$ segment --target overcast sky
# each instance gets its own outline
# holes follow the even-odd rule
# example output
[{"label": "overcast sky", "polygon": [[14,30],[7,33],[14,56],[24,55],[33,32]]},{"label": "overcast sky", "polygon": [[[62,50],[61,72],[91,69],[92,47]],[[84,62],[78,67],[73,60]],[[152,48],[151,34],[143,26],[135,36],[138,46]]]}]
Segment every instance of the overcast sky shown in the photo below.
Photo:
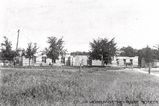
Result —
[{"label": "overcast sky", "polygon": [[147,45],[153,46],[154,45],[159,44],[159,0],[5,0],[1,0],[0,7],[0,42],[2,42],[2,37],[7,36],[11,40],[13,45],[13,49],[15,49],[17,33],[17,30],[20,29],[20,39],[19,45],[21,48],[25,48],[29,42],[36,42],[41,49],[47,47],[47,37],[51,36],[55,36],[59,38],[63,36],[65,43],[65,47],[69,52],[74,51],[89,51],[89,42],[99,37],[102,38],[106,37],[106,38],[110,39],[114,37],[119,47],[130,45],[131,46],[138,49],[144,47]]}]

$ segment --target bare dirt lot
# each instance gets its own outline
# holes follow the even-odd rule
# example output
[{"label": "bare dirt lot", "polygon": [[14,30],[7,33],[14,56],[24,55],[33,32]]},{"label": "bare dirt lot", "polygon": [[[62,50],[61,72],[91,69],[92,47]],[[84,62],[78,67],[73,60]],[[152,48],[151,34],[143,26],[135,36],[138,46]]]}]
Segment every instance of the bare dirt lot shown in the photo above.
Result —
[{"label": "bare dirt lot", "polygon": [[159,78],[151,75],[139,73],[135,71],[131,70],[126,70],[114,68],[105,68],[107,67],[101,68],[97,67],[91,68],[82,68],[80,73],[79,68],[67,67],[53,67],[51,68],[1,68],[2,74],[2,84],[0,93],[0,102],[2,106],[61,106],[118,106],[126,106],[130,105],[130,106],[134,105],[141,106],[159,106]]}]

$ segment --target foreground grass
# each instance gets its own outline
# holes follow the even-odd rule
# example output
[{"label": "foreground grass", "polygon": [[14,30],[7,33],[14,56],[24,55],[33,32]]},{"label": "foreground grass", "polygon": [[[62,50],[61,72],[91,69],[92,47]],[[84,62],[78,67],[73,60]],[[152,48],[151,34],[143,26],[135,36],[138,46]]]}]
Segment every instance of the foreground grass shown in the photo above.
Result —
[{"label": "foreground grass", "polygon": [[[2,87],[0,93],[0,103],[3,105],[10,106],[8,105],[15,106],[50,106],[59,105],[64,106],[67,104],[68,106],[81,104],[85,106],[86,105],[92,105],[95,101],[96,103],[109,102],[104,104],[121,105],[126,105],[132,104],[137,102],[137,104],[142,105],[146,104],[151,106],[150,102],[154,102],[157,106],[157,102],[159,101],[159,82],[158,78],[144,74],[133,72],[133,70],[123,71],[118,71],[108,70],[105,68],[84,68],[80,74],[77,68],[56,68],[54,69],[42,69],[44,70],[36,69],[3,69]],[[146,103],[146,101],[149,102],[150,103]]]}]

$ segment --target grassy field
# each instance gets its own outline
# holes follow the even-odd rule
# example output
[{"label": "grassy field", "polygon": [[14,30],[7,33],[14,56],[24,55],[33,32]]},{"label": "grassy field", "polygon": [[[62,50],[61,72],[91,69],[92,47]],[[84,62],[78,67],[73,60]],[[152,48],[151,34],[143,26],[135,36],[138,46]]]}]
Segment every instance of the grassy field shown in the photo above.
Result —
[{"label": "grassy field", "polygon": [[83,68],[80,73],[78,68],[64,67],[56,67],[54,68],[30,68],[32,69],[23,68],[1,69],[3,74],[2,79],[2,85],[0,91],[0,104],[3,106],[108,106],[125,106],[129,105],[140,106],[151,106],[149,105],[158,106],[159,104],[159,78],[145,74],[139,73],[132,70],[128,70],[122,71],[115,68],[97,68],[99,67],[91,68]]}]

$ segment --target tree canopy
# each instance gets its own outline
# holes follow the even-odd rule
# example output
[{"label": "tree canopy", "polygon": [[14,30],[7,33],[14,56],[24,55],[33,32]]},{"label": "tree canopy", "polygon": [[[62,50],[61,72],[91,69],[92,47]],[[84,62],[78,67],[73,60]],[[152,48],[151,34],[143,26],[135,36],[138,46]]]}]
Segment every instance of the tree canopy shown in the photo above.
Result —
[{"label": "tree canopy", "polygon": [[13,61],[14,57],[16,56],[16,52],[13,50],[12,49],[12,45],[11,40],[10,42],[6,36],[4,36],[4,41],[5,42],[1,43],[1,48],[2,46],[1,51],[1,59],[5,61],[5,60],[12,61]]},{"label": "tree canopy", "polygon": [[147,46],[146,48],[141,48],[143,49],[138,50],[139,62],[140,67],[141,66],[141,62],[143,58],[145,62],[147,64],[148,64],[152,63],[154,59],[157,59],[155,57],[154,50]]},{"label": "tree canopy", "polygon": [[124,56],[133,57],[137,55],[137,50],[131,47],[132,46],[126,46],[128,47],[123,47],[119,50],[123,51],[120,53],[120,56]]},{"label": "tree canopy", "polygon": [[155,45],[153,50],[154,54],[154,58],[158,60],[159,60],[159,45]]},{"label": "tree canopy", "polygon": [[25,52],[25,57],[28,58],[29,58],[29,67],[30,65],[30,60],[33,59],[33,58],[35,55],[38,49],[37,44],[35,42],[34,45],[32,43],[28,43],[28,46]]},{"label": "tree canopy", "polygon": [[83,52],[78,51],[74,52],[71,52],[71,55],[89,55],[89,52]]},{"label": "tree canopy", "polygon": [[93,42],[90,42],[91,51],[90,52],[90,58],[93,59],[97,59],[101,60],[106,64],[111,63],[112,58],[116,53],[116,43],[114,42],[114,38],[109,41],[107,38],[100,38],[96,40],[93,40]]},{"label": "tree canopy", "polygon": [[153,62],[153,55],[154,57],[153,50],[149,47],[148,46],[145,48],[143,48],[143,56],[146,63],[150,63]]},{"label": "tree canopy", "polygon": [[59,55],[61,54],[61,55],[65,54],[66,50],[65,50],[63,45],[64,41],[63,42],[63,37],[59,39],[53,36],[49,37],[48,38],[47,44],[48,43],[49,43],[49,47],[45,49],[46,54],[48,58],[52,59],[52,61],[54,64],[57,58],[58,60]]}]

